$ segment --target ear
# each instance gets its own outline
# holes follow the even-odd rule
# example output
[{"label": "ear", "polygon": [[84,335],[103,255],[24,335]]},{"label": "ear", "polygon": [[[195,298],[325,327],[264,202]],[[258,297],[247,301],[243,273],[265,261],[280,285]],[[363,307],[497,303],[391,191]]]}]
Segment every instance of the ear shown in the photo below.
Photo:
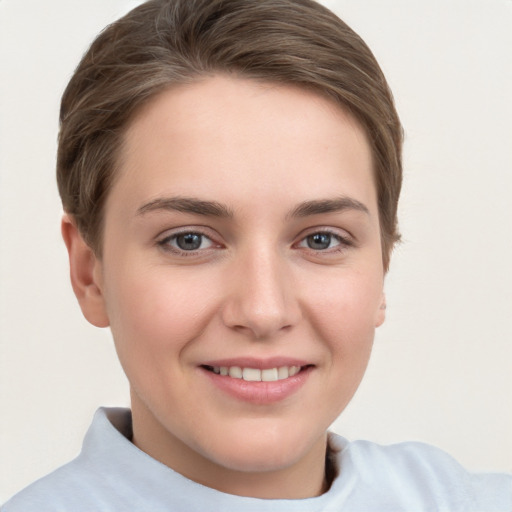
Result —
[{"label": "ear", "polygon": [[379,308],[377,312],[376,317],[375,327],[379,327],[384,323],[386,316],[386,306],[387,308],[385,292],[382,293],[381,302]]},{"label": "ear", "polygon": [[102,267],[101,262],[83,239],[76,226],[71,216],[65,214],[62,219],[61,230],[64,241],[68,251],[70,267],[70,276],[72,287],[77,298],[83,314],[90,323],[98,327],[105,327],[109,326],[109,319],[106,310],[106,306],[103,293],[102,274]]}]

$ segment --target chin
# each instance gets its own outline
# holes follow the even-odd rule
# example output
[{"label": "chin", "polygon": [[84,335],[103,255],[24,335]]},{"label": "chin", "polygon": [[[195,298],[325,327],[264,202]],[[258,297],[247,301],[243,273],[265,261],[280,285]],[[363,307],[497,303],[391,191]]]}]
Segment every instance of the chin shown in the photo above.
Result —
[{"label": "chin", "polygon": [[228,436],[222,436],[228,441],[215,443],[215,446],[210,445],[210,453],[208,457],[221,466],[234,471],[249,472],[271,472],[285,469],[298,463],[301,459],[308,458],[309,454],[318,450],[324,452],[327,438],[325,432],[315,436],[306,434],[298,428],[284,430],[280,432],[275,426],[268,428],[252,429],[245,429],[242,433],[238,432]]}]

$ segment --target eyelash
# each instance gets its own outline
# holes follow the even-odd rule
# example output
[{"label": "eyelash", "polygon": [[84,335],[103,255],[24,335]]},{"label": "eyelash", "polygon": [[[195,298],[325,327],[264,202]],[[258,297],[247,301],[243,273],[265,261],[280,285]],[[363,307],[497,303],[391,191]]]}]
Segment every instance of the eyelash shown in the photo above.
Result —
[{"label": "eyelash", "polygon": [[[215,242],[212,237],[199,230],[190,229],[185,230],[166,236],[162,240],[157,241],[157,245],[163,250],[180,256],[187,257],[196,256],[212,248],[222,248],[221,244]],[[293,245],[294,248],[303,248],[315,254],[334,254],[342,252],[355,245],[354,241],[348,237],[343,236],[339,233],[329,229],[324,228],[311,231],[301,238],[298,242]],[[211,242],[209,246],[201,249],[201,247],[193,250],[187,250],[171,245],[171,242],[177,243],[178,237],[187,235],[198,236],[202,245],[205,240]],[[329,246],[333,238],[339,243],[336,246],[323,249],[314,249],[301,244],[308,244],[308,239],[317,235],[327,235],[330,237]]]},{"label": "eyelash", "polygon": [[[157,244],[162,250],[186,257],[191,256],[195,256],[217,245],[217,247],[221,247],[221,245],[216,243],[210,236],[199,230],[192,230],[185,230],[166,236],[157,242]],[[186,236],[189,235],[197,236],[201,238],[201,246],[206,239],[211,243],[211,246],[203,249],[199,248],[194,250],[186,250],[179,247],[172,246],[171,242],[176,242],[180,236]]]},{"label": "eyelash", "polygon": [[339,253],[344,251],[351,247],[354,247],[355,245],[354,241],[347,236],[343,236],[338,232],[329,229],[323,228],[313,230],[311,231],[301,238],[298,244],[307,244],[309,238],[318,235],[327,235],[331,238],[330,243],[333,237],[339,244],[334,247],[329,247],[325,249],[317,249],[317,250],[307,247],[307,249],[312,251],[316,254],[328,254]]}]

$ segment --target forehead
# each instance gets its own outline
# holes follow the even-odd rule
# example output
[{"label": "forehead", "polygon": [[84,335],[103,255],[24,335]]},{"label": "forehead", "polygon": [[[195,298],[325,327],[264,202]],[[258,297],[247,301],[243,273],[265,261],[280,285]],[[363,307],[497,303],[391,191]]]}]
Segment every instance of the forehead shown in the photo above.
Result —
[{"label": "forehead", "polygon": [[145,105],[130,124],[125,135],[119,176],[113,192],[130,184],[132,191],[149,198],[163,194],[191,196],[191,186],[195,195],[207,195],[223,193],[218,184],[226,184],[226,192],[235,189],[246,202],[257,198],[268,199],[268,192],[279,187],[282,196],[306,195],[301,200],[324,198],[335,182],[340,186],[339,194],[374,195],[371,152],[364,131],[354,119],[333,102],[313,92],[296,87],[257,82],[252,80],[215,76],[194,83],[174,87],[158,95]]}]

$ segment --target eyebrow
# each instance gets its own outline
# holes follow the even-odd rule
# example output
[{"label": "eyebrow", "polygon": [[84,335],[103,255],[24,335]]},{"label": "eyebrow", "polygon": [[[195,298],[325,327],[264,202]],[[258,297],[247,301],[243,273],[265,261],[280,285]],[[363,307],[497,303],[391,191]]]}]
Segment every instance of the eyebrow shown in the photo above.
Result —
[{"label": "eyebrow", "polygon": [[137,211],[137,215],[143,215],[147,213],[160,210],[167,211],[176,211],[186,213],[190,213],[198,215],[218,217],[225,218],[229,218],[233,217],[233,213],[230,209],[218,202],[201,200],[195,198],[173,197],[167,198],[158,198],[147,203],[140,207]]},{"label": "eyebrow", "polygon": [[328,199],[307,201],[300,204],[292,210],[290,216],[300,218],[320,214],[341,212],[347,210],[353,210],[360,211],[368,215],[370,214],[369,209],[364,204],[357,200],[346,196],[342,196],[334,199]]},{"label": "eyebrow", "polygon": [[[223,218],[231,218],[234,216],[232,211],[226,206],[215,201],[207,201],[194,198],[180,197],[167,197],[165,198],[157,198],[141,206],[137,211],[137,215],[143,215],[150,212],[157,211],[175,211],[199,215]],[[360,211],[369,215],[369,210],[362,202],[349,197],[343,196],[338,198],[306,201],[295,207],[287,216],[293,218],[301,218],[320,214],[341,212],[347,210],[353,210]]]}]

